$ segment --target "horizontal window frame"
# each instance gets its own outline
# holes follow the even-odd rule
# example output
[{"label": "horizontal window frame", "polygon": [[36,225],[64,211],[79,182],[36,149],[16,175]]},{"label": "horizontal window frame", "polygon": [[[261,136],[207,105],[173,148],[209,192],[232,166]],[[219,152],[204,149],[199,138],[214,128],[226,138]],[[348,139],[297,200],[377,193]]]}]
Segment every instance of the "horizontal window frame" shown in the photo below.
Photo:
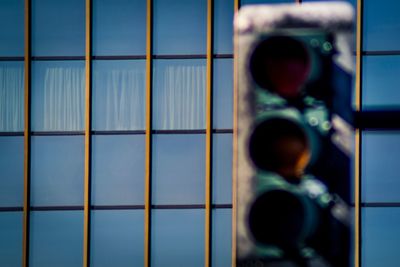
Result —
[{"label": "horizontal window frame", "polygon": [[[159,204],[157,205],[151,205],[151,210],[171,210],[194,209],[205,209],[205,204]],[[89,210],[145,210],[145,205],[91,205]],[[84,211],[84,206],[77,205],[79,206],[32,206],[28,209],[31,211]],[[23,207],[0,207],[0,212],[23,212]],[[231,209],[233,208],[232,204],[225,203],[227,204],[212,204],[211,209]],[[400,207],[400,203],[396,204]]]}]

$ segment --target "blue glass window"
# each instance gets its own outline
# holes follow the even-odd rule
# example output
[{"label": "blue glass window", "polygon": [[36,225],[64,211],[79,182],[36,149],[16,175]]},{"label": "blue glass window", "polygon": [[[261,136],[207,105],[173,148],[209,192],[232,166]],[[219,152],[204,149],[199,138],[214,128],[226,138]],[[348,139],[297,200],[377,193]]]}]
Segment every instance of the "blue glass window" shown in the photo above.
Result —
[{"label": "blue glass window", "polygon": [[93,120],[92,122],[94,130],[144,130],[145,126],[145,60],[117,60],[119,61],[109,60],[104,61],[96,60],[93,63]]},{"label": "blue glass window", "polygon": [[400,260],[400,257],[398,249],[398,241],[400,238],[400,208],[363,208],[362,211],[361,242],[362,267],[373,267],[378,266],[393,267],[397,267]]},{"label": "blue glass window", "polygon": [[93,3],[93,55],[144,55],[146,52],[146,0],[95,0]]},{"label": "blue glass window", "polygon": [[215,0],[214,3],[214,54],[233,54],[233,22],[234,4],[234,0]]},{"label": "blue glass window", "polygon": [[233,125],[233,59],[214,59],[213,99],[213,128],[222,129],[232,129]]},{"label": "blue glass window", "polygon": [[129,266],[144,266],[144,249],[143,245],[144,235],[144,212],[141,210],[110,210],[106,211],[92,211],[91,229],[91,266],[102,267],[116,266],[120,267]]},{"label": "blue glass window", "polygon": [[2,0],[0,3],[0,25],[3,25],[0,28],[0,56],[24,56],[24,0]]},{"label": "blue glass window", "polygon": [[400,90],[398,90],[400,66],[400,56],[363,56],[363,85],[362,100],[363,108],[369,109],[372,108],[378,108],[395,106],[400,107]]},{"label": "blue glass window", "polygon": [[214,209],[212,216],[212,266],[223,267],[230,267],[232,260],[232,213],[231,209]]},{"label": "blue glass window", "polygon": [[153,111],[153,129],[205,129],[205,101],[206,73],[205,60],[199,59],[193,60],[155,60],[154,65]]},{"label": "blue glass window", "polygon": [[153,8],[154,16],[154,54],[158,55],[173,54],[205,54],[206,52],[207,2],[203,0],[193,0],[189,1],[185,0],[171,0],[167,1],[163,0],[154,0]]},{"label": "blue glass window", "polygon": [[1,239],[0,246],[0,266],[22,266],[22,239],[23,241],[22,232],[22,212],[0,212],[0,235]]},{"label": "blue glass window", "polygon": [[213,204],[228,204],[232,203],[232,157],[233,153],[232,148],[232,134],[213,134],[213,169],[212,167],[213,174]]},{"label": "blue glass window", "polygon": [[363,8],[363,50],[371,51],[384,50],[382,51],[395,50],[399,50],[400,46],[400,22],[398,18],[398,11],[400,7],[400,2],[396,0],[383,0],[379,1],[364,1]]},{"label": "blue glass window", "polygon": [[199,209],[197,210],[153,210],[151,244],[151,258],[152,266],[156,267],[173,266],[184,266],[199,267],[204,266],[204,210]]},{"label": "blue glass window", "polygon": [[29,266],[36,267],[52,267],[56,266],[61,267],[78,267],[82,266],[83,258],[83,211],[35,211],[31,213],[30,236],[30,249]]},{"label": "blue glass window", "polygon": [[24,62],[0,62],[0,132],[14,132],[23,131],[24,127]]},{"label": "blue glass window", "polygon": [[92,200],[94,205],[136,205],[143,204],[144,198],[144,175],[145,141],[144,135],[106,135],[104,136],[96,135],[92,137],[92,152],[93,156],[92,161]]},{"label": "blue glass window", "polygon": [[0,141],[0,207],[23,207],[23,197],[24,179],[23,175],[24,167],[24,143],[23,137],[13,137],[1,136]]},{"label": "blue glass window", "polygon": [[153,180],[152,186],[153,200],[153,204],[204,204],[205,170],[205,138],[203,134],[157,134],[153,136],[153,162],[152,168]]},{"label": "blue glass window", "polygon": [[56,1],[50,0],[32,0],[32,56],[85,56],[85,0],[60,0]]},{"label": "blue glass window", "polygon": [[32,148],[31,163],[31,202],[32,206],[46,206],[83,205],[84,155],[84,136],[33,136],[31,143]]},{"label": "blue glass window", "polygon": [[379,132],[369,131],[362,134],[362,167],[361,171],[362,183],[362,200],[365,202],[389,202],[400,201],[399,190],[400,186],[399,173],[398,167],[400,163],[399,153],[400,149],[400,132]]},{"label": "blue glass window", "polygon": [[83,61],[35,61],[32,65],[32,131],[76,131],[83,130],[84,126],[85,66]]}]

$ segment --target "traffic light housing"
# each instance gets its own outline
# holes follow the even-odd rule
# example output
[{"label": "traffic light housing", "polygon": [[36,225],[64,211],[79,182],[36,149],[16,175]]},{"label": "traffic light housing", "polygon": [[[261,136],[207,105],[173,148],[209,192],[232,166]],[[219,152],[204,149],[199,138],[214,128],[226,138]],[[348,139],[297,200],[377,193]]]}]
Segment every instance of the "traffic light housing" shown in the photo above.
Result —
[{"label": "traffic light housing", "polygon": [[351,106],[352,78],[352,44],[353,10],[347,3],[316,3],[244,6],[235,17],[236,94],[237,98],[237,123],[235,144],[236,150],[237,198],[237,264],[245,265],[252,260],[286,259],[301,265],[311,250],[320,255],[333,266],[348,266],[350,231],[346,203],[350,202],[350,192],[352,141],[352,110]]}]

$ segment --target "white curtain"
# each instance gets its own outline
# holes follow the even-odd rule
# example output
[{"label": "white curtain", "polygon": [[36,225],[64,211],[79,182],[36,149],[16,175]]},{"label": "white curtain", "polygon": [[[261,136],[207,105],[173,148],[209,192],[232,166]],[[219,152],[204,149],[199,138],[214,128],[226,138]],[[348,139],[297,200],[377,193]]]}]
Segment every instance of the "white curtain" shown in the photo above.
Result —
[{"label": "white curtain", "polygon": [[164,67],[163,77],[158,89],[154,104],[157,111],[158,120],[156,124],[157,129],[205,129],[205,104],[206,70],[205,66],[189,66],[191,65],[175,66],[171,66]]},{"label": "white curtain", "polygon": [[49,131],[76,131],[84,129],[84,98],[85,74],[83,68],[63,67],[52,67],[45,70],[44,91],[44,99],[43,103],[44,117],[44,130]]},{"label": "white curtain", "polygon": [[23,122],[24,124],[24,71],[23,67],[9,66],[1,64],[0,69],[0,131],[6,132],[10,132],[23,131],[24,127]]},{"label": "white curtain", "polygon": [[106,98],[104,107],[106,116],[105,121],[104,130],[136,130],[145,128],[145,74],[143,70],[127,69],[118,69],[116,70],[100,72],[95,73],[96,77],[96,88],[104,87],[105,92],[104,93]]}]

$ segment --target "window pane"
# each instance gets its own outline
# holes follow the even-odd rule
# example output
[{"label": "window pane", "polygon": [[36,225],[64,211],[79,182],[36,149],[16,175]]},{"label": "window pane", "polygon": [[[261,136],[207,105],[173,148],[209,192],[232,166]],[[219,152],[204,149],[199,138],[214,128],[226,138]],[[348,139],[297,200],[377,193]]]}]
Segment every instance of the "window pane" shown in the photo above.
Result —
[{"label": "window pane", "polygon": [[400,260],[400,256],[398,251],[398,242],[400,238],[400,208],[362,208],[362,225],[361,229],[362,249],[361,251],[362,255],[362,267],[374,267],[378,266],[393,267],[397,267]]},{"label": "window pane", "polygon": [[5,132],[12,132],[23,131],[24,127],[24,66],[24,62],[0,62],[0,131]]},{"label": "window pane", "polygon": [[151,258],[152,266],[156,267],[175,266],[186,266],[197,267],[204,266],[204,210],[199,209],[197,210],[153,210],[151,243]]},{"label": "window pane", "polygon": [[23,199],[24,179],[23,175],[24,167],[24,140],[22,136],[14,137],[0,136],[0,141],[0,207],[23,207]]},{"label": "window pane", "polygon": [[175,134],[157,135],[153,135],[153,164],[152,168],[153,180],[152,184],[153,204],[204,204],[205,150],[205,136],[202,134],[183,134],[179,135]]},{"label": "window pane", "polygon": [[0,29],[0,56],[24,56],[24,0],[2,0],[0,3],[0,25],[4,25]]},{"label": "window pane", "polygon": [[233,54],[233,22],[234,4],[234,0],[215,0],[214,3],[214,54]]},{"label": "window pane", "polygon": [[232,157],[233,153],[232,148],[232,134],[213,134],[213,169],[212,167],[213,174],[213,204],[228,204],[232,203]]},{"label": "window pane", "polygon": [[30,236],[30,249],[29,266],[36,267],[67,267],[82,266],[83,241],[83,211],[36,211],[31,213]]},{"label": "window pane", "polygon": [[201,59],[195,60],[155,60],[154,65],[154,77],[153,112],[154,116],[153,125],[154,129],[205,129],[205,98],[206,76],[206,61]]},{"label": "window pane", "polygon": [[214,61],[213,102],[213,127],[219,129],[232,129],[233,125],[233,59],[215,59]]},{"label": "window pane", "polygon": [[396,0],[382,0],[380,1],[364,1],[363,8],[363,50],[370,50],[374,51],[379,50],[399,50],[400,46],[400,22],[398,18],[398,11],[400,7],[400,2]]},{"label": "window pane", "polygon": [[83,56],[85,53],[85,0],[60,0],[56,1],[52,0],[32,0],[32,56]]},{"label": "window pane", "polygon": [[93,55],[145,55],[146,51],[146,0],[93,0]]},{"label": "window pane", "polygon": [[141,210],[110,210],[108,211],[92,211],[91,230],[91,265],[97,267],[103,267],[116,266],[120,267],[129,266],[144,266],[144,249],[143,245],[144,235],[144,228],[143,224],[144,220],[144,212]]},{"label": "window pane", "polygon": [[362,174],[362,198],[364,202],[389,202],[400,201],[399,189],[400,185],[398,166],[400,165],[400,159],[398,156],[400,149],[400,132],[377,132],[371,131],[369,132],[364,132],[362,138]]},{"label": "window pane", "polygon": [[219,267],[231,267],[232,256],[231,254],[232,252],[232,214],[231,209],[214,209],[212,216],[213,223],[212,227],[213,231],[212,236],[212,266]]},{"label": "window pane", "polygon": [[206,54],[206,34],[207,2],[203,0],[193,0],[189,1],[185,0],[171,0],[167,1],[163,0],[154,0],[154,54],[158,55],[171,54]]},{"label": "window pane", "polygon": [[374,108],[381,107],[400,106],[400,90],[398,90],[400,66],[400,56],[363,56],[363,86],[362,97],[363,108]]},{"label": "window pane", "polygon": [[145,141],[144,135],[130,135],[104,136],[93,136],[92,151],[93,156],[92,161],[92,200],[94,205],[136,205],[143,204],[144,200],[144,176]]},{"label": "window pane", "polygon": [[31,165],[31,206],[51,206],[74,205],[83,205],[84,151],[84,136],[33,136],[31,143],[32,154]]},{"label": "window pane", "polygon": [[22,212],[0,212],[0,235],[1,239],[0,246],[0,266],[22,266],[22,229]]},{"label": "window pane", "polygon": [[76,131],[83,130],[84,126],[84,109],[85,65],[84,61],[37,61],[32,63],[32,131]]},{"label": "window pane", "polygon": [[98,130],[140,130],[145,128],[145,60],[135,60],[103,61],[95,60],[93,64],[93,129]]}]

